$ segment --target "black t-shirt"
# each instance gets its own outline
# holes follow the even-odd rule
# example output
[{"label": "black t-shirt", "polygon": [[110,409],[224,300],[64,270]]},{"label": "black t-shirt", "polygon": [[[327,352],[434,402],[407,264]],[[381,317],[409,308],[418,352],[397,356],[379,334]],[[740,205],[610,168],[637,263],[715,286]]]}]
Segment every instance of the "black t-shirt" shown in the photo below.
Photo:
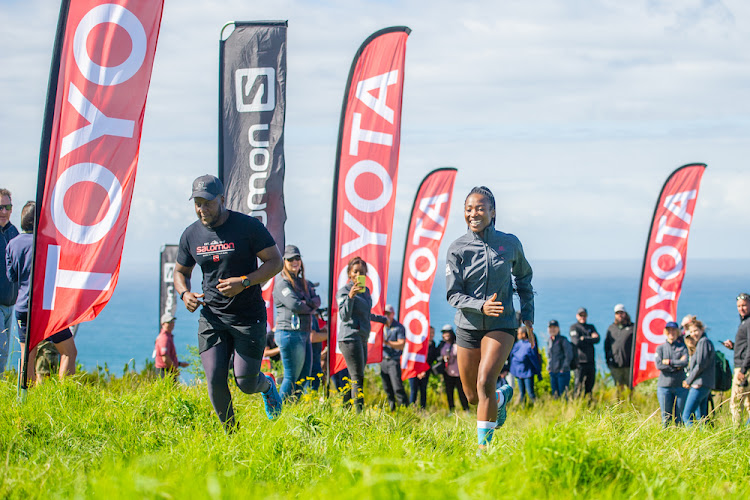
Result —
[{"label": "black t-shirt", "polygon": [[257,322],[266,318],[265,304],[262,298],[260,285],[254,285],[231,298],[223,296],[216,288],[220,278],[238,277],[249,274],[257,270],[257,253],[276,244],[263,223],[255,218],[229,210],[229,216],[223,224],[215,228],[207,228],[198,220],[186,228],[180,239],[177,261],[181,266],[192,267],[196,264],[200,265],[203,275],[202,288],[205,295],[203,299],[210,311],[221,317],[243,321]]}]

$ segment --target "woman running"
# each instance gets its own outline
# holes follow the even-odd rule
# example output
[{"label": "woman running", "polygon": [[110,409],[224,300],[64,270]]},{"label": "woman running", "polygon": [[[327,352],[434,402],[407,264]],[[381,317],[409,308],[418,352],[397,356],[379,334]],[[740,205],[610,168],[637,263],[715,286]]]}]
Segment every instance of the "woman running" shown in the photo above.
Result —
[{"label": "woman running", "polygon": [[527,326],[530,344],[534,346],[533,324],[534,308],[531,267],[525,257],[520,241],[513,235],[497,231],[494,226],[496,216],[494,195],[486,186],[474,187],[465,200],[464,210],[468,231],[450,245],[447,257],[447,297],[450,304],[457,309],[456,317],[459,372],[465,393],[471,403],[477,404],[477,437],[480,450],[490,443],[496,427],[502,426],[506,419],[506,406],[513,394],[512,387],[506,384],[496,391],[496,383],[514,343],[518,325],[512,299],[514,286],[520,298],[522,323]]},{"label": "woman running", "polygon": [[321,302],[312,285],[305,277],[305,272],[299,249],[293,245],[286,245],[283,257],[284,261],[280,279],[275,280],[273,296],[277,311],[275,341],[279,347],[284,371],[284,375],[280,390],[281,397],[286,399],[293,395],[301,394],[302,384],[311,375],[312,357],[312,346],[310,338],[313,321],[317,321],[315,313]]}]

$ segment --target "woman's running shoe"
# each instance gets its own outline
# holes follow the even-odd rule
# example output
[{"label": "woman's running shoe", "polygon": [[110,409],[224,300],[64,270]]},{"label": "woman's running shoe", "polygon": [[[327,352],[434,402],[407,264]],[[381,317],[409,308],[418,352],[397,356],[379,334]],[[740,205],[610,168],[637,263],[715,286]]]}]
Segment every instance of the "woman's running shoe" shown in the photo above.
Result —
[{"label": "woman's running shoe", "polygon": [[497,389],[498,399],[499,403],[501,394],[503,396],[503,400],[502,404],[498,404],[497,420],[496,421],[498,428],[502,426],[505,422],[507,418],[507,411],[506,409],[508,404],[512,398],[513,394],[513,390],[512,386],[506,384]]}]

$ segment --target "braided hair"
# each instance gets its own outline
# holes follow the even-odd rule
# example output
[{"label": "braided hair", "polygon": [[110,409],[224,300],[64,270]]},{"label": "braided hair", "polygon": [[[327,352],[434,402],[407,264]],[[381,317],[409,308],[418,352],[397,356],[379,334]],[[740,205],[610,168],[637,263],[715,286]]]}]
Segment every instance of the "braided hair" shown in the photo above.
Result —
[{"label": "braided hair", "polygon": [[[493,194],[490,189],[485,186],[477,186],[472,188],[470,192],[467,196],[465,201],[473,194],[479,194],[483,196],[489,200],[490,210],[493,211],[496,209],[495,199]],[[495,217],[492,217],[491,223],[494,227],[495,221]]]}]

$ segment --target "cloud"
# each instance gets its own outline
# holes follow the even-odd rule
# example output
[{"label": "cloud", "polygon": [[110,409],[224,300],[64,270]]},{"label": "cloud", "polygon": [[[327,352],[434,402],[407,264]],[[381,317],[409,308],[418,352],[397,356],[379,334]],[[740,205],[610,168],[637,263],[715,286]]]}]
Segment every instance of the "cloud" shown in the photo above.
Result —
[{"label": "cloud", "polygon": [[[400,169],[392,255],[401,253],[408,214],[418,182],[433,168],[448,165],[460,168],[447,239],[463,232],[461,201],[472,185],[487,184],[499,199],[501,229],[517,233],[535,258],[640,258],[648,224],[662,182],[672,169],[694,160],[709,163],[691,237],[691,254],[703,257],[740,257],[749,242],[737,225],[746,187],[743,164],[749,153],[750,102],[746,97],[750,73],[746,48],[750,43],[750,3],[701,0],[482,2],[415,1],[393,2],[285,0],[271,3],[184,0],[166,3],[146,112],[138,174],[122,268],[136,269],[153,260],[161,244],[175,241],[195,216],[187,199],[192,178],[217,169],[218,40],[221,27],[229,20],[289,19],[286,142],[287,239],[307,248],[316,260],[326,260],[330,223],[331,180],[343,92],[352,57],[363,40],[375,29],[404,23],[414,30],[408,41]],[[22,198],[33,198],[45,93],[58,7],[45,0],[0,3],[0,81],[2,181]]]}]

